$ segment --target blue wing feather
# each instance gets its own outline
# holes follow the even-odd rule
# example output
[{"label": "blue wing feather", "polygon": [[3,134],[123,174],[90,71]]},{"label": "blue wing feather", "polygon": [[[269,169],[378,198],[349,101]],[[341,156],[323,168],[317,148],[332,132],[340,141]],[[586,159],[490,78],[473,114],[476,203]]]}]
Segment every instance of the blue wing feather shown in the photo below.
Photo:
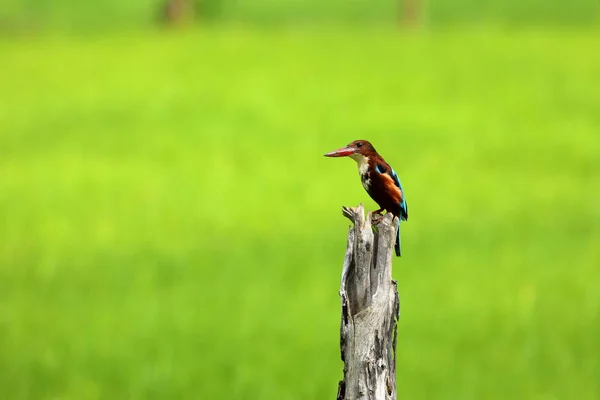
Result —
[{"label": "blue wing feather", "polygon": [[[391,167],[389,171],[385,165],[376,164],[375,168],[378,174],[386,174],[391,177],[395,185],[400,189],[402,196],[402,200],[399,205],[400,209],[400,216],[401,220],[408,220],[408,211],[403,189],[397,174]],[[395,247],[396,255],[401,256],[400,228],[400,224],[399,223],[396,238]]]},{"label": "blue wing feather", "polygon": [[402,216],[404,220],[408,220],[408,212],[407,205],[405,197],[405,194],[397,174],[396,173],[392,168],[391,173],[392,177],[397,187],[401,189],[402,195],[402,202],[400,203],[400,207],[402,212]]},{"label": "blue wing feather", "polygon": [[[401,190],[402,194],[402,200],[400,204],[401,213],[401,217],[404,221],[408,219],[408,211],[403,188],[396,173],[392,168],[391,173],[392,177],[397,187]],[[401,251],[400,228],[400,224],[399,224],[396,238],[395,247],[396,255],[401,257]]]}]

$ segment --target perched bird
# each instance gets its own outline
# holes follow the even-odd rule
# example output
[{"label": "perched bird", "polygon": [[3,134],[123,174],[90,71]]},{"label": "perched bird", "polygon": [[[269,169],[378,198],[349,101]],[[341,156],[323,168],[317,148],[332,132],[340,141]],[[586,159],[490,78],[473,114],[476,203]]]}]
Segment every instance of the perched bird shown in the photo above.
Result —
[{"label": "perched bird", "polygon": [[[373,212],[373,214],[380,214],[384,210],[399,218],[400,222],[408,220],[408,211],[403,189],[399,179],[396,173],[390,166],[377,152],[370,142],[363,140],[357,140],[352,142],[345,147],[325,154],[328,157],[341,157],[348,156],[356,161],[363,186],[372,199],[379,205],[380,209]],[[401,257],[400,236],[400,227],[398,226],[395,248],[396,255]]]}]

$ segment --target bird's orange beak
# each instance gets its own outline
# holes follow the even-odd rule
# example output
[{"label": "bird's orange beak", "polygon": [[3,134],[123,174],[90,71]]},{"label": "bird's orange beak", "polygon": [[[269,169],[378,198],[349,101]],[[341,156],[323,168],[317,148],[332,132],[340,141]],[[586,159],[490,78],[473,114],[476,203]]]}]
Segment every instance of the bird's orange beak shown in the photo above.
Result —
[{"label": "bird's orange beak", "polygon": [[351,155],[355,153],[355,149],[351,147],[345,147],[325,154],[324,156],[329,157],[340,157],[347,156]]}]

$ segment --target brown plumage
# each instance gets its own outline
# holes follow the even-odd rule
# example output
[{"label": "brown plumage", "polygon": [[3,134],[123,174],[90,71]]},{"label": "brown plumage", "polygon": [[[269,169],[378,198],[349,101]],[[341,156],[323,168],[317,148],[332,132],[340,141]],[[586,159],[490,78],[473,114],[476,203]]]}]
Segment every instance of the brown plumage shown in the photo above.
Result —
[{"label": "brown plumage", "polygon": [[[403,190],[397,175],[390,165],[379,155],[371,143],[365,140],[357,140],[352,142],[345,147],[329,153],[324,156],[333,157],[349,156],[357,162],[362,184],[365,189],[372,199],[379,205],[380,209],[373,212],[375,214],[380,214],[384,210],[391,213],[402,221],[408,220],[408,212]],[[400,233],[398,229],[396,245],[396,254],[400,257]]]}]

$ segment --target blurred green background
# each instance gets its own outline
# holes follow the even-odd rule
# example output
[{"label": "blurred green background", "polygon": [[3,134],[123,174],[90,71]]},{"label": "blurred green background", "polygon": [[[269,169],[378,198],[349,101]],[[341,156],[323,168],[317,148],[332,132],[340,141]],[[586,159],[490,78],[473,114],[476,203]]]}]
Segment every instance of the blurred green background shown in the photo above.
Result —
[{"label": "blurred green background", "polygon": [[94,2],[2,0],[0,11],[0,399],[334,399],[342,370],[339,349],[339,283],[348,223],[341,215],[341,205],[375,206],[361,187],[354,161],[325,159],[322,155],[355,139],[369,139],[399,174],[407,194],[411,218],[403,226],[403,258],[393,260],[401,298],[397,371],[398,399],[599,399],[600,393],[600,37],[598,1],[432,0],[422,5],[410,28],[399,26],[401,6],[390,1],[222,0],[197,7],[195,24],[173,29],[158,28],[160,1]]}]

